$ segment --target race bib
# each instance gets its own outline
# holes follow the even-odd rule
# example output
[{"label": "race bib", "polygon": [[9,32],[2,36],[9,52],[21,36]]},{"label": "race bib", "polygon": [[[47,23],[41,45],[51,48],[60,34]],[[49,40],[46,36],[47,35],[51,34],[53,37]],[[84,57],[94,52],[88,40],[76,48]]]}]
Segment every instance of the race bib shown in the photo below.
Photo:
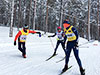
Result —
[{"label": "race bib", "polygon": [[60,39],[62,39],[62,36],[60,35],[57,37]]},{"label": "race bib", "polygon": [[20,40],[24,40],[25,42],[26,38],[26,35],[22,35],[20,38]]}]

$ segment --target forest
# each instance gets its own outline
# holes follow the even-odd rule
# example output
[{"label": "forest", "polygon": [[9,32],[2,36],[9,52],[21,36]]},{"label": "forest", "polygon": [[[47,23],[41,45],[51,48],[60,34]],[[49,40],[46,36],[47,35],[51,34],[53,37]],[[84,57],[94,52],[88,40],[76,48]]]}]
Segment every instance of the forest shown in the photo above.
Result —
[{"label": "forest", "polygon": [[29,26],[29,28],[33,30],[41,30],[41,31],[54,33],[56,30],[57,26],[61,26],[63,30],[63,22],[65,19],[69,19],[71,25],[75,26],[77,29],[80,37],[81,37],[85,38],[89,40],[93,39],[98,40],[100,41],[100,21],[100,1],[98,0],[0,0],[0,26],[3,26],[10,27],[9,33],[11,37],[12,35],[13,37],[13,27],[16,27],[19,31],[19,28],[22,28],[24,24],[30,25]]}]

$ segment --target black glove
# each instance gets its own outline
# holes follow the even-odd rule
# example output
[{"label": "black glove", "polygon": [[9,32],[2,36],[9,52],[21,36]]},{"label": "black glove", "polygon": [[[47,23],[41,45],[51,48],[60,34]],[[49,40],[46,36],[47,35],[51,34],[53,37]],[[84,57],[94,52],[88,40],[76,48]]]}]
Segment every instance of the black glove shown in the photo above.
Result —
[{"label": "black glove", "polygon": [[73,46],[78,47],[78,42],[75,42],[75,45]]},{"label": "black glove", "polygon": [[41,33],[39,32],[35,32],[40,35],[38,36],[41,37]]},{"label": "black glove", "polygon": [[36,32],[38,34],[42,34],[40,32]]},{"label": "black glove", "polygon": [[16,41],[14,41],[14,45],[16,45]]}]

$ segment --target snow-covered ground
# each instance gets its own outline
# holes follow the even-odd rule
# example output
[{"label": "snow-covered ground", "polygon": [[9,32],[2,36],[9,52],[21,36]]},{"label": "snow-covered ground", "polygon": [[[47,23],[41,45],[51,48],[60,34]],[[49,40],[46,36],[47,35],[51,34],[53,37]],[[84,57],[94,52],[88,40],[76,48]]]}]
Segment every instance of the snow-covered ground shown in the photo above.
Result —
[{"label": "snow-covered ground", "polygon": [[[63,48],[62,50],[61,44],[59,47],[57,51],[58,55],[51,59],[52,60],[46,61],[45,60],[53,54],[54,49],[49,38],[45,35],[45,36],[40,37],[39,38],[37,34],[29,34],[27,38],[26,46],[27,54],[27,58],[25,59],[20,55],[22,55],[20,51],[18,49],[18,44],[17,42],[17,46],[13,46],[14,38],[17,33],[18,32],[16,28],[14,30],[13,37],[9,37],[9,28],[5,27],[0,27],[0,75],[58,75],[64,67],[65,61],[62,61],[58,63],[55,62],[61,59],[65,56],[64,53]],[[79,55],[82,62],[83,67],[86,69],[86,75],[99,75],[100,73],[100,42],[96,41],[89,43],[81,46],[79,49]],[[72,51],[71,56],[69,61],[69,65],[70,65],[74,66],[69,70],[62,75],[80,75],[80,74],[79,70],[78,65]],[[79,44],[81,44],[86,42],[88,41],[82,38],[79,38]],[[56,39],[55,37],[50,39],[52,40],[54,46],[55,48],[56,43]],[[90,48],[87,48],[88,47]]]}]

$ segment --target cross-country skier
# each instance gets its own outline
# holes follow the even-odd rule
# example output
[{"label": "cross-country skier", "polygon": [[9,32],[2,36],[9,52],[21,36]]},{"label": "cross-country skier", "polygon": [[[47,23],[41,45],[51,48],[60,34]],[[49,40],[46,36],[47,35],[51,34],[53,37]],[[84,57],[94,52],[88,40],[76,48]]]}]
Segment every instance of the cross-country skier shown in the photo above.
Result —
[{"label": "cross-country skier", "polygon": [[40,37],[41,35],[41,33],[39,32],[34,31],[30,30],[29,29],[28,25],[25,24],[25,25],[22,30],[19,31],[15,37],[14,41],[14,45],[16,45],[16,41],[18,37],[18,48],[22,53],[22,55],[25,59],[26,57],[26,49],[25,44],[27,36],[29,33],[35,33],[39,34]]},{"label": "cross-country skier", "polygon": [[78,33],[76,29],[77,28],[75,28],[72,26],[71,26],[69,21],[67,20],[66,19],[63,23],[65,35],[67,36],[67,41],[68,39],[66,49],[66,54],[65,65],[62,71],[65,72],[68,68],[68,64],[71,51],[73,48],[74,55],[76,59],[79,66],[80,71],[81,75],[85,75],[85,69],[83,69],[81,61],[79,57],[79,50],[77,49],[78,45]]},{"label": "cross-country skier", "polygon": [[61,27],[57,27],[57,31],[54,35],[50,36],[47,37],[55,37],[57,34],[57,42],[56,47],[54,51],[53,55],[56,55],[56,52],[59,45],[61,42],[62,47],[65,53],[65,47],[66,37],[64,33],[61,29]]}]

